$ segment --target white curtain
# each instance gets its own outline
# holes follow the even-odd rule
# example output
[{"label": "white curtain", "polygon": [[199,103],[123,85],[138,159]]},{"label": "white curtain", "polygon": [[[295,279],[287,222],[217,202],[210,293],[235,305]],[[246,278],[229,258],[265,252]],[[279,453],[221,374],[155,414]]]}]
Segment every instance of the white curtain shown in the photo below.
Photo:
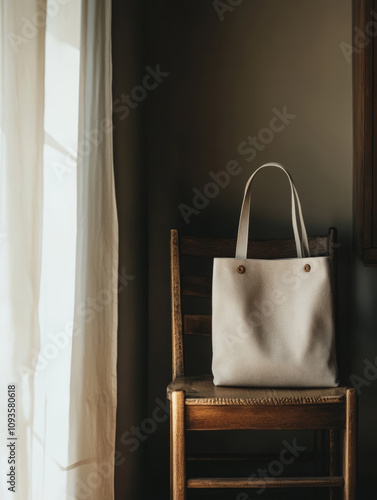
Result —
[{"label": "white curtain", "polygon": [[[111,46],[111,0],[0,0],[0,353],[0,498],[26,500],[113,500],[116,393],[116,357],[118,234],[114,187],[112,147]],[[14,403],[16,407],[14,436],[13,431]]]}]

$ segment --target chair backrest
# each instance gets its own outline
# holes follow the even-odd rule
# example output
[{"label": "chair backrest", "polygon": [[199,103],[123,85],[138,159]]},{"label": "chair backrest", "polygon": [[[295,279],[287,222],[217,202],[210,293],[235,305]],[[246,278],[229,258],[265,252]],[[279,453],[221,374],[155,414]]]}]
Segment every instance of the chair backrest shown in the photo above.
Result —
[{"label": "chair backrest", "polygon": [[[173,380],[177,377],[185,375],[184,351],[184,336],[198,335],[211,336],[211,327],[210,300],[212,296],[212,266],[214,257],[235,257],[236,239],[213,239],[179,235],[177,229],[171,229],[171,294],[172,316],[172,362]],[[279,258],[291,258],[296,257],[296,247],[293,239],[276,239],[260,241],[249,241],[248,250],[248,258],[270,259]],[[334,294],[336,294],[336,228],[330,228],[327,236],[309,238],[309,243],[311,256],[329,255],[331,259],[334,279]],[[199,303],[200,299],[207,303],[203,306]],[[187,303],[190,298],[195,300],[190,304]]]}]

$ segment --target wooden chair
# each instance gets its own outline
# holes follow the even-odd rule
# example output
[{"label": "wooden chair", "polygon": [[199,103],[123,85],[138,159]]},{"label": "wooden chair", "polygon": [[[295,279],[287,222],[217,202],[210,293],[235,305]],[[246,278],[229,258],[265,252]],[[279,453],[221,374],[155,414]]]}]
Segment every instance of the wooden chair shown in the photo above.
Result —
[{"label": "wooden chair", "polygon": [[[186,314],[187,297],[211,299],[211,276],[186,275],[182,272],[181,263],[191,255],[191,271],[196,268],[201,256],[211,267],[212,257],[234,257],[236,240],[221,239],[217,240],[183,236],[179,237],[177,230],[171,230],[172,335],[172,365],[173,379],[166,390],[171,403],[171,499],[176,500],[185,500],[187,489],[208,488],[293,488],[298,487],[327,488],[331,499],[342,493],[343,500],[354,500],[356,493],[356,461],[357,403],[354,389],[345,387],[322,389],[279,389],[215,387],[211,376],[186,376],[184,365],[184,338],[194,335],[211,335],[211,315]],[[329,472],[328,476],[304,477],[228,478],[186,477],[186,431],[234,430],[235,429],[266,429],[271,430],[292,429],[310,429],[315,431],[319,437],[317,451],[323,450],[325,432],[329,439],[328,453]],[[255,258],[284,258],[295,257],[295,248],[293,240],[249,241],[248,256]],[[336,268],[336,229],[330,229],[328,236],[313,238],[309,241],[312,255],[330,255],[335,274]],[[337,457],[342,456],[342,472],[338,474]],[[343,436],[341,440],[335,439],[339,435]]]}]

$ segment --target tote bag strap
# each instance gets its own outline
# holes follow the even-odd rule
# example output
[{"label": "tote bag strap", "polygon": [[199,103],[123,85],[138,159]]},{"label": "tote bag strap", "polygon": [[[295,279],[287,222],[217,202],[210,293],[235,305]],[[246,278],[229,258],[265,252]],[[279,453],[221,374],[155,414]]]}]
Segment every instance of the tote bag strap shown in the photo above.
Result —
[{"label": "tote bag strap", "polygon": [[[297,253],[297,258],[310,257],[309,247],[307,235],[302,212],[300,200],[294,183],[288,171],[279,163],[271,162],[272,163],[267,163],[258,168],[251,176],[246,184],[239,222],[236,251],[236,258],[243,259],[247,258],[248,237],[249,229],[249,224],[251,197],[251,184],[256,174],[262,169],[268,167],[275,167],[281,169],[287,176],[290,183],[291,192],[292,223]],[[301,231],[301,239],[298,230],[297,219],[299,220]],[[298,210],[298,215],[296,211],[296,203]]]}]

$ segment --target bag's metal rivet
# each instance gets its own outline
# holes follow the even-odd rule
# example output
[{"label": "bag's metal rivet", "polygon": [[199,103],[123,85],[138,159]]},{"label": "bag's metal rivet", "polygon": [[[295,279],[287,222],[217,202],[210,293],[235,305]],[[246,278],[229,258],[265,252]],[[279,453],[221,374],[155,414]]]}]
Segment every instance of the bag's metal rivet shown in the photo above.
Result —
[{"label": "bag's metal rivet", "polygon": [[238,265],[237,271],[239,274],[243,274],[245,271],[245,266],[241,265],[239,267]]},{"label": "bag's metal rivet", "polygon": [[307,263],[304,267],[304,271],[306,272],[310,272],[311,268],[312,267],[308,264]]}]

